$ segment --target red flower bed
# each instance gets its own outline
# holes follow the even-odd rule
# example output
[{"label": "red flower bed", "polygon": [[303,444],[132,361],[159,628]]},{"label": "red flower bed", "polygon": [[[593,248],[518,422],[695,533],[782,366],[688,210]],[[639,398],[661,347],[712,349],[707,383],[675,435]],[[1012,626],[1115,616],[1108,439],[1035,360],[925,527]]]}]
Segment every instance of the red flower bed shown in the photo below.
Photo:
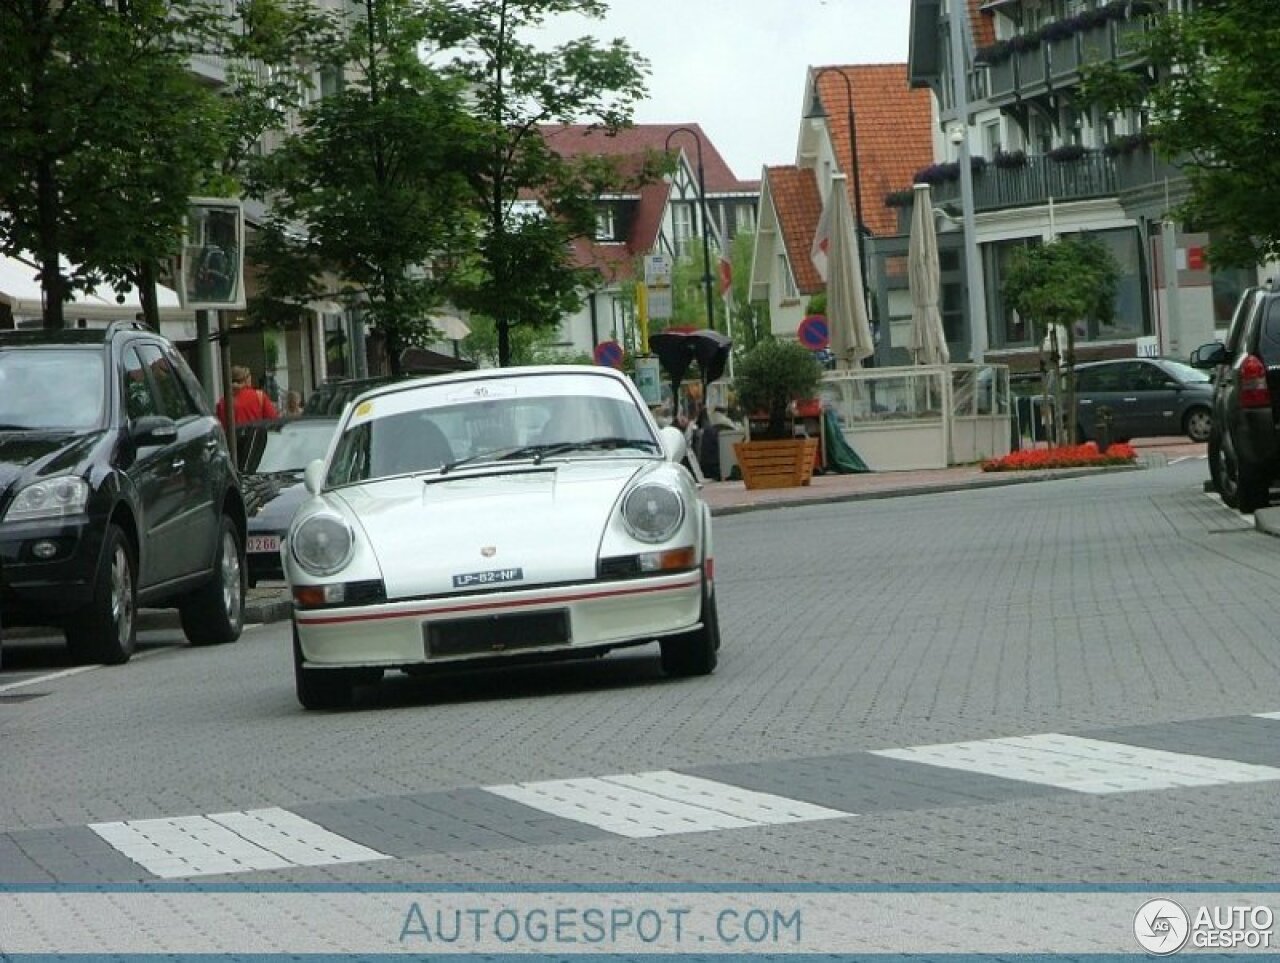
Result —
[{"label": "red flower bed", "polygon": [[1105,452],[1099,452],[1095,443],[1090,442],[1080,445],[1015,451],[1000,458],[984,461],[981,466],[984,472],[1083,467],[1132,464],[1136,458],[1136,452],[1129,444],[1116,443],[1109,446]]}]

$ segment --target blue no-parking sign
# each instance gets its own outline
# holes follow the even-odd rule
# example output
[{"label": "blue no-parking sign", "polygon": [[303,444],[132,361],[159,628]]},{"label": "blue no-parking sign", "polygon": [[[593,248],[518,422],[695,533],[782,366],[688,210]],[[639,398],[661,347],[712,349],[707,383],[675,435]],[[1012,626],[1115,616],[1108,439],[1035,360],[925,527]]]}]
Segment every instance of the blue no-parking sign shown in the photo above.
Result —
[{"label": "blue no-parking sign", "polygon": [[822,315],[811,315],[804,318],[797,329],[797,336],[800,343],[807,348],[815,351],[827,348],[830,342],[828,322],[826,317]]},{"label": "blue no-parking sign", "polygon": [[593,354],[595,362],[599,365],[620,368],[623,360],[623,349],[618,342],[610,340],[599,343],[595,348]]}]

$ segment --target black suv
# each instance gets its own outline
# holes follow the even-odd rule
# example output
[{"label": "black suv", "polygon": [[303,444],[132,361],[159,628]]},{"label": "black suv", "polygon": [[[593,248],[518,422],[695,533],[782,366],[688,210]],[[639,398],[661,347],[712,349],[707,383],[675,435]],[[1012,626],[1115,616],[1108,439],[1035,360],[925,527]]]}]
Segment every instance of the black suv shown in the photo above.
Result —
[{"label": "black suv", "polygon": [[1280,415],[1280,293],[1257,287],[1246,289],[1237,305],[1224,342],[1217,341],[1198,347],[1191,355],[1192,366],[1214,370],[1213,416],[1208,448],[1210,481],[1228,505],[1246,513],[1269,504],[1271,484],[1280,476],[1280,431],[1276,428]]},{"label": "black suv", "polygon": [[197,380],[169,342],[136,322],[119,322],[100,330],[32,330],[0,333],[0,604],[4,625],[60,625],[77,660],[116,664],[128,661],[135,647],[137,606],[178,607],[186,638],[197,644],[235,642],[243,626],[245,508],[222,428],[211,414]]}]

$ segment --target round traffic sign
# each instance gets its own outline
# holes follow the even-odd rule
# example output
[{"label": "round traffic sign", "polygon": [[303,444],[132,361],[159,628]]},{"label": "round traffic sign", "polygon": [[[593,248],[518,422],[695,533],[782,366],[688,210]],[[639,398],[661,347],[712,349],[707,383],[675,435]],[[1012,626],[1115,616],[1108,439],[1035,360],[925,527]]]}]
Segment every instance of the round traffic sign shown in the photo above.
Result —
[{"label": "round traffic sign", "polygon": [[615,341],[610,340],[599,343],[595,348],[593,354],[595,362],[599,365],[620,368],[623,360],[623,348]]},{"label": "round traffic sign", "polygon": [[804,318],[797,329],[797,336],[801,344],[813,351],[827,348],[830,342],[828,322],[826,317],[822,315],[811,315]]}]

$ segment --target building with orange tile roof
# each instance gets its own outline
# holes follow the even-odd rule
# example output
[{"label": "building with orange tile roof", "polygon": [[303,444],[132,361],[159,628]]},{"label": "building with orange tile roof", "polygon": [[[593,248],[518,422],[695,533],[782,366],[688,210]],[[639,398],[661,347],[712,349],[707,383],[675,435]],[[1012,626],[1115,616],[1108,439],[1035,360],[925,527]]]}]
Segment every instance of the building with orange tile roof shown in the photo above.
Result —
[{"label": "building with orange tile roof", "polygon": [[634,190],[597,198],[597,235],[575,240],[573,250],[576,265],[597,270],[600,284],[585,296],[582,309],[561,321],[559,347],[567,353],[590,353],[601,341],[616,340],[632,351],[638,346],[633,293],[645,256],[661,254],[676,258],[701,252],[703,229],[699,158],[706,190],[707,236],[713,261],[719,254],[722,236],[727,244],[740,230],[754,230],[760,183],[737,178],[699,124],[638,124],[613,132],[589,125],[557,125],[540,128],[547,144],[564,157],[595,156],[615,158],[623,170],[640,171],[647,162],[669,152],[677,155],[674,175],[638,185]]},{"label": "building with orange tile roof", "polygon": [[876,290],[875,278],[886,272],[874,268],[873,239],[899,235],[898,209],[888,206],[887,195],[910,186],[914,173],[930,163],[935,153],[936,128],[932,98],[928,91],[910,89],[906,64],[812,66],[806,77],[803,102],[809,106],[800,120],[795,165],[765,168],[751,283],[752,299],[768,303],[772,331],[778,336],[794,336],[809,297],[825,287],[812,262],[810,253],[816,228],[836,174],[845,174],[853,212],[860,218],[874,320],[884,312],[876,307],[884,302],[886,291]]}]

